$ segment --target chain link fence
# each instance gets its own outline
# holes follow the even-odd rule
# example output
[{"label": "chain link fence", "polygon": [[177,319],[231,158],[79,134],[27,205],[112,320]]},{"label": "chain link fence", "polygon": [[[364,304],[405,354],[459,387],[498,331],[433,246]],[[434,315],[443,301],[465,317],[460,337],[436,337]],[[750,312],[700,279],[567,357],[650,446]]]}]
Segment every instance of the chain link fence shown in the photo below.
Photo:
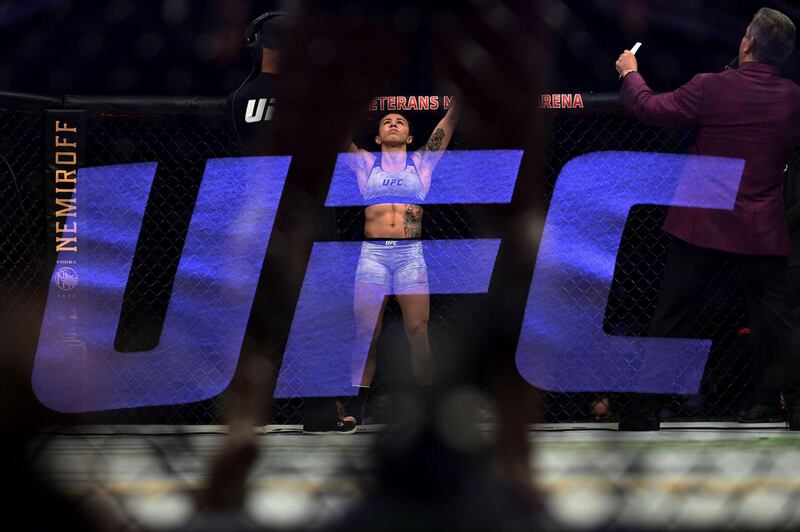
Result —
[{"label": "chain link fence", "polygon": [[0,260],[0,338],[7,339],[19,329],[18,314],[13,310],[29,306],[37,307],[41,305],[46,291],[46,264],[44,215],[46,208],[45,183],[43,179],[45,164],[43,133],[44,124],[43,109],[60,103],[55,99],[6,94],[0,101],[0,172],[0,206],[4,215],[0,225],[0,244],[3,250]]},{"label": "chain link fence", "polygon": [[[752,387],[752,357],[742,287],[730,263],[722,266],[703,295],[703,303],[696,314],[695,337],[714,339],[698,396],[674,396],[662,414],[665,419],[720,419],[735,416],[748,400]],[[670,239],[660,228],[666,214],[666,207],[638,204],[631,209],[621,241],[603,327],[605,332],[612,335],[645,336],[655,309],[666,261]],[[558,112],[552,111],[551,132],[545,155],[544,167],[545,191],[551,193],[560,170],[567,161],[579,155],[594,151],[617,150],[675,153],[687,153],[691,140],[691,131],[687,129],[665,129],[646,126],[622,112],[613,104],[603,104],[604,97],[599,95],[595,104],[588,96],[586,109]],[[551,394],[545,400],[545,417],[547,421],[615,420],[631,399],[623,394],[590,393],[585,395]]]},{"label": "chain link fence", "polygon": [[[88,167],[155,161],[158,165],[119,319],[115,350],[127,353],[149,350],[158,343],[206,160],[242,155],[226,123],[223,100],[100,99],[88,97],[65,97],[63,108],[86,110],[86,146],[81,165]],[[47,283],[45,160],[42,112],[47,108],[61,108],[61,100],[5,96],[0,98],[1,162],[0,201],[6,212],[3,249],[9,250],[0,257],[2,324],[13,324],[9,317],[16,305],[43,302]],[[715,339],[698,396],[676,397],[668,404],[666,417],[714,419],[734,416],[748,399],[752,380],[750,344],[741,289],[730,268],[723,267],[707,291],[704,306],[697,314],[697,336]],[[550,133],[545,155],[543,192],[549,197],[562,166],[573,157],[592,151],[620,150],[686,153],[690,140],[690,130],[651,128],[622,113],[610,97],[585,95],[586,109],[548,111]],[[660,229],[666,209],[641,204],[631,210],[621,243],[603,328],[610,335],[645,335],[655,307],[669,240]],[[388,303],[378,356],[378,371],[370,402],[368,421],[390,421],[392,396],[411,382],[409,351],[397,302]],[[545,396],[544,421],[576,421],[612,419],[627,405],[625,395],[593,393],[553,393]],[[208,424],[222,421],[219,397],[196,403],[103,412],[93,420],[126,423]],[[470,205],[426,205],[422,239],[466,239],[481,237],[487,213],[497,212]],[[459,334],[460,316],[477,296],[431,295],[430,338],[433,351]],[[337,238],[343,242],[363,240],[364,208],[335,208]],[[301,399],[274,401],[271,422],[301,423]],[[449,149],[468,149],[457,137]],[[360,138],[369,139],[375,125],[368,125]],[[35,339],[31,340],[27,357],[33,358]],[[474,385],[479,389],[487,387],[478,376]],[[5,336],[14,332],[6,327],[0,331]],[[423,135],[427,124],[415,126]]]},{"label": "chain link fence", "polygon": [[[175,278],[207,160],[212,158],[235,157],[242,155],[226,124],[224,102],[220,100],[181,101],[176,105],[155,98],[127,110],[124,103],[84,101],[78,97],[66,101],[67,107],[88,110],[85,167],[154,161],[158,163],[122,305],[114,348],[124,354],[150,350],[158,345],[174,286]],[[132,423],[209,424],[223,422],[219,397],[194,403],[120,410],[103,415],[110,421]]]}]

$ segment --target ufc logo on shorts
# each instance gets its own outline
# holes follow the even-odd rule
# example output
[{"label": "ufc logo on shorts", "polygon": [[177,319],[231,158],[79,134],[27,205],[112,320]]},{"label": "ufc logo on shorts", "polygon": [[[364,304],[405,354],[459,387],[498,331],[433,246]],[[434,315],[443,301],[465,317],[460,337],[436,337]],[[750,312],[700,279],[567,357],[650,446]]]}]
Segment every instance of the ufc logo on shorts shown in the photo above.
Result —
[{"label": "ufc logo on shorts", "polygon": [[[59,412],[81,412],[191,402],[213,397],[226,388],[235,370],[260,270],[290,162],[288,156],[208,160],[177,274],[159,345],[149,352],[119,354],[113,347],[121,305],[156,164],[149,163],[80,169],[79,204],[83,206],[81,265],[70,298],[62,298],[56,271],[51,282],[33,373],[33,387],[39,401]],[[732,210],[743,166],[740,160],[656,153],[600,152],[579,156],[565,165],[556,183],[539,248],[517,351],[519,372],[534,385],[553,391],[638,391],[692,393],[698,388],[711,340],[609,336],[602,331],[602,321],[620,239],[628,211],[635,204],[677,205]],[[353,395],[349,366],[355,350],[366,356],[368,346],[354,343],[354,325],[339,317],[352,314],[352,294],[340,288],[352,285],[361,242],[317,242],[313,246],[276,388],[276,397]],[[426,204],[510,203],[522,153],[518,151],[448,151],[437,168]],[[500,243],[496,238],[475,240],[423,241],[431,293],[485,293]],[[326,206],[366,205],[344,160],[339,156]],[[108,182],[128,194],[107,194]],[[569,291],[578,278],[587,285],[578,291]],[[601,365],[604,371],[586,370]]]}]

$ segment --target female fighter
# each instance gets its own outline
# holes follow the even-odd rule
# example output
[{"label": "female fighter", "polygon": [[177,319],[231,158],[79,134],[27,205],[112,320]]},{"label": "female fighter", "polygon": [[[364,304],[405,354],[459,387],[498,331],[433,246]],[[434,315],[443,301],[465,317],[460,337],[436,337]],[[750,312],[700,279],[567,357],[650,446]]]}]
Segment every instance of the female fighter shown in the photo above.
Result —
[{"label": "female fighter", "polygon": [[371,204],[365,208],[365,237],[356,273],[354,304],[357,333],[360,346],[368,342],[370,346],[366,362],[361,357],[353,357],[353,385],[369,387],[373,379],[376,365],[375,354],[388,294],[394,294],[400,305],[405,331],[411,346],[411,360],[414,377],[418,385],[430,385],[433,378],[433,362],[428,338],[429,296],[427,268],[423,255],[421,237],[423,208],[417,203],[424,200],[431,186],[433,172],[449,143],[458,119],[458,107],[454,98],[445,116],[438,124],[423,147],[412,153],[407,152],[413,140],[408,119],[400,113],[389,113],[380,119],[375,143],[380,149],[380,153],[371,153],[352,144],[349,151],[352,155],[350,165],[356,174],[360,192]]}]

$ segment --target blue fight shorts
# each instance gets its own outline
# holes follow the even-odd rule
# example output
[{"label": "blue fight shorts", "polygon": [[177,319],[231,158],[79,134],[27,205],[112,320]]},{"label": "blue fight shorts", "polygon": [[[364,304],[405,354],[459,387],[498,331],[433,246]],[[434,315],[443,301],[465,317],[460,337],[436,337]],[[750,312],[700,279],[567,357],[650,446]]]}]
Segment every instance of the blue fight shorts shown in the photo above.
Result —
[{"label": "blue fight shorts", "polygon": [[385,285],[394,293],[429,293],[427,265],[424,260],[422,242],[418,240],[398,240],[382,239],[363,242],[355,278],[356,282]]}]

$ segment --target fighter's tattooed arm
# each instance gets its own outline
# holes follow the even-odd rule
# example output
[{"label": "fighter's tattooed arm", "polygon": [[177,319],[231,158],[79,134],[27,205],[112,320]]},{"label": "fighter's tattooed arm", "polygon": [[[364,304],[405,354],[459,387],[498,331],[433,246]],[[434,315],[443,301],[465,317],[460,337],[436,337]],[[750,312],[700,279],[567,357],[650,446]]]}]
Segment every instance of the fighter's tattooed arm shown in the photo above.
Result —
[{"label": "fighter's tattooed arm", "polygon": [[457,97],[451,100],[446,114],[438,124],[429,138],[425,146],[416,152],[413,156],[413,160],[419,171],[419,175],[426,192],[429,190],[431,183],[431,177],[434,169],[443,155],[452,138],[453,132],[457,123],[460,110],[460,106]]},{"label": "fighter's tattooed arm", "polygon": [[427,151],[439,151],[442,147],[442,142],[445,136],[445,131],[441,128],[437,128],[430,137],[426,147]]},{"label": "fighter's tattooed arm", "polygon": [[415,205],[409,205],[406,206],[403,219],[404,234],[406,238],[419,238],[421,234],[422,207]]}]

